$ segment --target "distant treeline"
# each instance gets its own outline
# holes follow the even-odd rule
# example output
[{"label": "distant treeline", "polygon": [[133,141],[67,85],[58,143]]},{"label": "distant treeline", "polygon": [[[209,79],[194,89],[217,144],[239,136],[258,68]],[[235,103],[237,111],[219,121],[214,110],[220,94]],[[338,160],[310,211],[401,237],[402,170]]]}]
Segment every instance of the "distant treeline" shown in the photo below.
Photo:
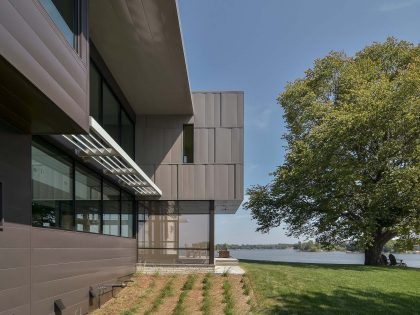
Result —
[{"label": "distant treeline", "polygon": [[278,244],[239,244],[241,245],[235,244],[217,244],[216,247],[217,250],[224,249],[233,249],[231,250],[240,249],[282,249],[293,248],[293,244],[286,244],[280,243]]},{"label": "distant treeline", "polygon": [[[280,243],[276,244],[216,244],[216,250],[225,249],[230,249],[234,250],[241,249],[286,249],[291,248],[296,250],[312,252],[323,251],[348,251],[355,252],[363,250],[359,248],[354,244],[350,243],[346,243],[339,245],[331,246],[327,248],[323,247],[321,244],[311,240],[306,242],[300,242],[293,244]],[[394,240],[390,240],[384,247],[384,252],[403,252],[403,249],[399,248],[398,243]]]}]

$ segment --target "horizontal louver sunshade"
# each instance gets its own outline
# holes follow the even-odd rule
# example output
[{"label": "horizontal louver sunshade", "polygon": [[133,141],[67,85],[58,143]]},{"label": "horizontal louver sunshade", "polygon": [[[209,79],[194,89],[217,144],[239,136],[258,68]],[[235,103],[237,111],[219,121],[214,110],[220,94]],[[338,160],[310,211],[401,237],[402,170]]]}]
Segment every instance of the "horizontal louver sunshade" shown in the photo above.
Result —
[{"label": "horizontal louver sunshade", "polygon": [[121,185],[134,191],[137,195],[144,196],[161,196],[162,192],[153,182],[116,142],[91,116],[90,119],[90,133],[87,135],[64,135],[62,136],[74,145],[78,155],[87,159],[91,159],[100,165],[106,175],[115,177]]}]

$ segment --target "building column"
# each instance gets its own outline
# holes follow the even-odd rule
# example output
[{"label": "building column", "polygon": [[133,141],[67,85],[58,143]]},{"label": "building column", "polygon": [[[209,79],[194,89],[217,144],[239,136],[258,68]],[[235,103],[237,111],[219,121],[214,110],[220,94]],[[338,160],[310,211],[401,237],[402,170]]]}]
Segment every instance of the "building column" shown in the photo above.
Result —
[{"label": "building column", "polygon": [[215,213],[214,200],[210,200],[209,219],[209,264],[214,264],[215,262],[215,239],[214,235],[215,229]]}]

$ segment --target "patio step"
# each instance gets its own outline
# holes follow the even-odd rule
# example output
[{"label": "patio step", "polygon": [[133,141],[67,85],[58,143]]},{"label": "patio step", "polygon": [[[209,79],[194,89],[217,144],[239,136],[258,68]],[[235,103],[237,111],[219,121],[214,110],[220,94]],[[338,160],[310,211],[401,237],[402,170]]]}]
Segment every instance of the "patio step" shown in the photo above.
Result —
[{"label": "patio step", "polygon": [[239,264],[239,263],[238,259],[231,257],[229,258],[215,258],[215,265],[218,266],[238,266]]}]

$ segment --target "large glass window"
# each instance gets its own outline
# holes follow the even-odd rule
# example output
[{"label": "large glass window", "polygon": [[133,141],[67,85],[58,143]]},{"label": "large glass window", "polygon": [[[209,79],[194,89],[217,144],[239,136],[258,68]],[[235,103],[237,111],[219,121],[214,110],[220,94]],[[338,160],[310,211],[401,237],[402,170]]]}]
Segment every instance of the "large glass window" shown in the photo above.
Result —
[{"label": "large glass window", "polygon": [[134,125],[127,115],[124,110],[121,110],[121,146],[127,153],[129,155],[134,158]]},{"label": "large glass window", "polygon": [[129,116],[115,95],[110,87],[105,81],[94,64],[91,62],[90,69],[90,114],[111,136],[125,151],[130,156],[134,159],[134,138],[135,130],[134,123]]},{"label": "large glass window", "polygon": [[121,189],[112,183],[107,181],[90,169],[75,162],[72,158],[39,137],[34,136],[32,147],[32,186],[33,190],[32,213],[32,222],[34,226],[64,229],[126,237],[134,237],[133,217],[135,202],[134,195]]},{"label": "large glass window", "polygon": [[183,163],[193,163],[194,161],[193,157],[194,151],[194,146],[193,148],[194,140],[194,129],[193,125],[189,124],[183,126]]},{"label": "large glass window", "polygon": [[77,50],[77,35],[79,28],[78,0],[39,0],[39,1],[53,21],[57,28],[61,31],[65,38],[72,47]]},{"label": "large glass window", "polygon": [[92,172],[82,167],[77,167],[75,174],[75,195],[76,199],[75,203],[76,215],[76,230],[81,231],[95,233],[99,233],[100,229],[101,187],[101,179]]},{"label": "large glass window", "polygon": [[133,196],[123,191],[121,193],[121,236],[128,237],[133,237],[133,216],[134,200]]},{"label": "large glass window", "polygon": [[102,125],[104,129],[108,132],[117,143],[120,143],[119,131],[120,125],[119,123],[120,119],[119,115],[120,111],[120,107],[118,102],[114,95],[109,88],[107,84],[103,84],[102,90],[103,92],[103,109],[102,113],[103,117]]},{"label": "large glass window", "polygon": [[210,233],[209,229],[210,225],[210,204],[206,201],[144,201],[139,204],[138,223],[138,237],[139,259],[142,262],[157,263],[179,263],[183,264],[190,263],[194,264],[201,263],[209,263],[209,258],[210,246],[209,242],[210,238]]},{"label": "large glass window", "polygon": [[92,116],[97,122],[101,122],[101,103],[102,83],[101,78],[95,66],[91,63],[90,66],[90,116]]},{"label": "large glass window", "polygon": [[66,229],[73,229],[73,192],[72,169],[72,162],[68,157],[53,149],[39,143],[34,142],[32,146],[32,184],[33,196],[32,209],[33,225],[37,226],[61,228]]},{"label": "large glass window", "polygon": [[102,227],[103,234],[112,235],[116,236],[120,235],[120,190],[112,185],[104,181],[103,190],[103,214]]}]

